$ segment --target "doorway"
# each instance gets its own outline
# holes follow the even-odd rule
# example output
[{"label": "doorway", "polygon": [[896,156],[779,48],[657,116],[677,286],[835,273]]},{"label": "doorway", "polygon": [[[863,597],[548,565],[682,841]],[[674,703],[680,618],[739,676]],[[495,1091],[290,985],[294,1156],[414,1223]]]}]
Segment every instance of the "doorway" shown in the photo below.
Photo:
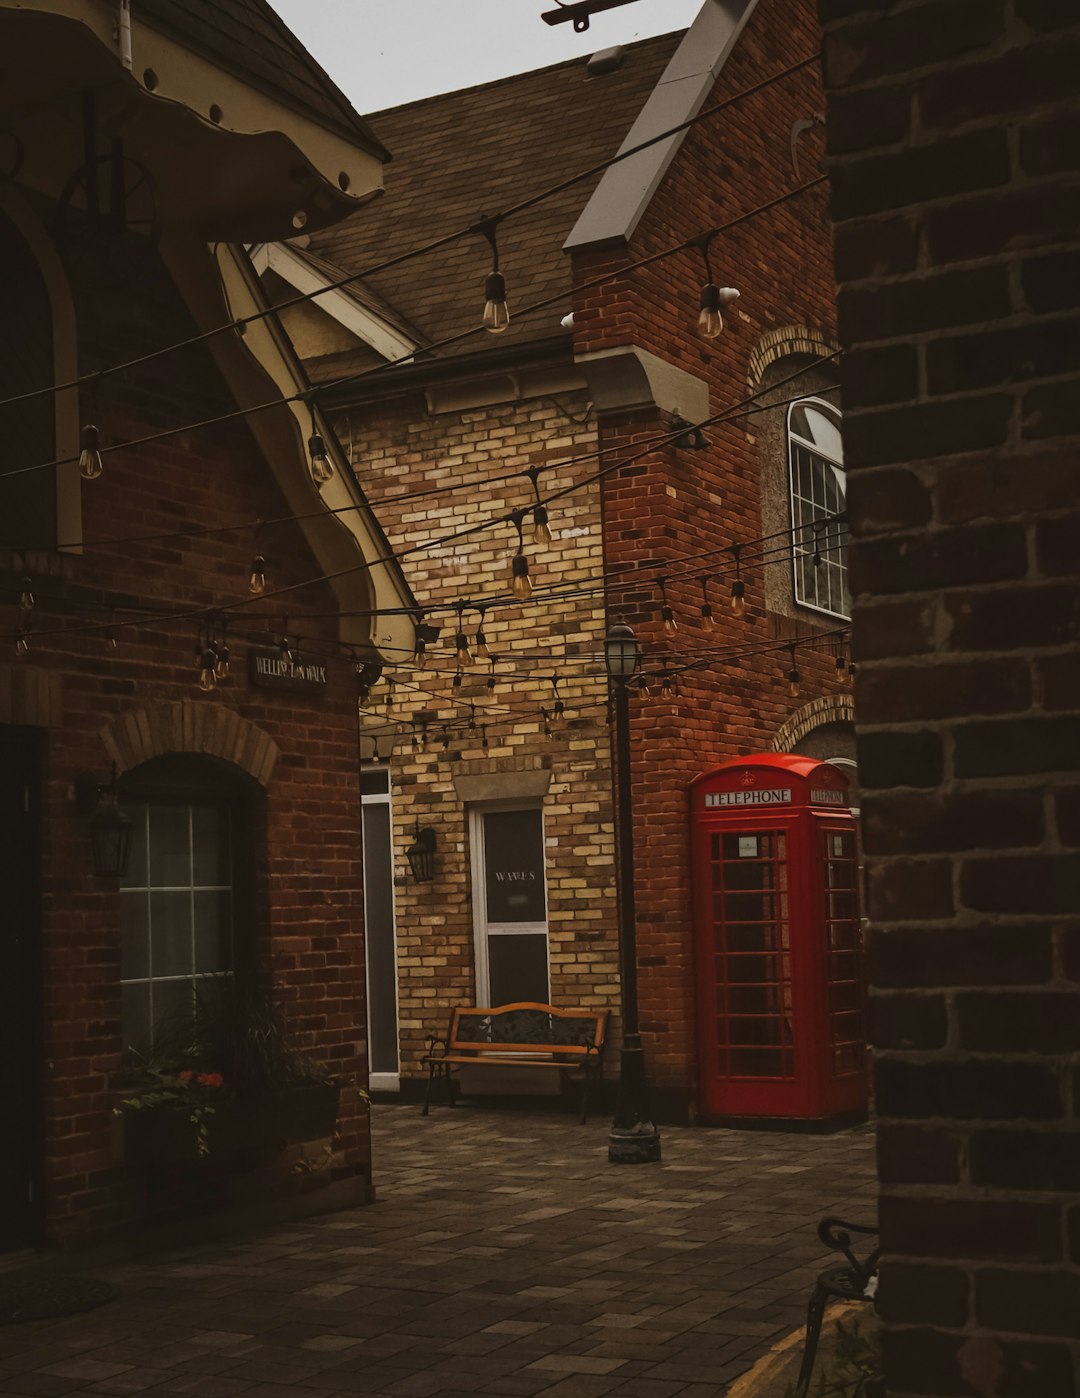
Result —
[{"label": "doorway", "polygon": [[5,893],[0,921],[0,1101],[4,1102],[6,1140],[0,1154],[0,1251],[32,1246],[41,1242],[43,1061],[41,1011],[40,882],[40,790],[42,751],[41,735],[34,729],[0,727],[0,877]]}]

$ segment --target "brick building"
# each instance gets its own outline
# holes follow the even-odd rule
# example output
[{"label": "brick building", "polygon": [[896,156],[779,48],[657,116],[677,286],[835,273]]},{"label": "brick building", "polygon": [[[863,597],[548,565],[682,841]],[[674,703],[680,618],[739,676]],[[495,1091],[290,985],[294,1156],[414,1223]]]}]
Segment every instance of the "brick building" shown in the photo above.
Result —
[{"label": "brick building", "polygon": [[1077,1057],[1080,1052],[1080,944],[1076,920],[1080,882],[1080,670],[1078,666],[1080,499],[1078,164],[1080,121],[1075,75],[1080,19],[1074,4],[1029,0],[880,5],[852,0],[821,0],[844,385],[850,493],[858,719],[868,877],[884,1262],[880,1295],[889,1394],[1070,1395],[1080,1391],[1080,1232],[1075,1190],[1080,1169]]},{"label": "brick building", "polygon": [[[350,282],[282,316],[395,547],[427,624],[440,629],[420,670],[406,654],[373,687],[364,722],[369,940],[374,1086],[416,1088],[429,1035],[443,1033],[450,1005],[531,999],[618,1009],[610,754],[600,642],[609,623],[632,623],[644,647],[650,692],[633,699],[641,1014],[658,1114],[683,1121],[697,1113],[699,1063],[689,865],[687,786],[702,769],[739,754],[796,750],[855,766],[850,701],[840,638],[846,614],[842,531],[843,465],[835,388],[831,251],[821,178],[820,88],[813,61],[627,160],[502,219],[505,210],[813,56],[818,42],[812,5],[707,2],[690,30],[376,114],[371,123],[394,152],[382,200],[336,228],[254,251],[272,300]],[[511,322],[497,337],[478,330],[491,254],[482,229],[413,260],[378,266],[432,239],[493,217]],[[718,339],[696,333],[704,260],[686,240],[751,214],[713,239],[715,278],[742,291]],[[435,883],[410,881],[404,850],[423,827],[437,832]],[[524,550],[535,591],[526,603],[509,592],[516,508],[524,511]],[[458,667],[456,635],[481,630],[493,660]],[[535,891],[515,903],[499,894],[499,879],[522,869]],[[552,543],[533,541],[532,505],[569,489],[547,505]],[[504,522],[451,543],[446,534],[498,517]],[[698,436],[674,427],[723,415]],[[736,578],[745,591],[745,615],[729,606]],[[678,630],[663,627],[661,607],[671,606]]]},{"label": "brick building", "polygon": [[[66,0],[48,5],[0,5],[0,45],[5,55],[0,222],[7,304],[0,356],[1,621],[9,652],[0,666],[0,787],[5,918],[0,948],[0,1058],[5,1134],[0,1159],[0,1248],[85,1242],[125,1223],[140,1205],[114,1112],[130,1050],[149,1051],[161,1019],[225,976],[269,986],[298,1043],[344,1082],[337,1135],[325,1177],[329,1199],[366,1199],[370,1172],[366,1113],[356,1089],[364,1080],[362,912],[354,663],[341,664],[342,647],[371,653],[370,609],[412,605],[398,570],[377,562],[386,545],[328,429],[322,427],[337,474],[318,489],[305,448],[312,429],[302,369],[266,304],[240,243],[334,223],[379,185],[384,149],[262,0],[120,7]],[[114,770],[135,832],[126,877],[96,877],[88,810]],[[307,685],[267,687],[255,663],[279,676],[283,611],[310,611],[299,656]],[[248,591],[255,555],[266,558],[265,597]],[[394,645],[413,644],[406,616],[383,626]]]}]

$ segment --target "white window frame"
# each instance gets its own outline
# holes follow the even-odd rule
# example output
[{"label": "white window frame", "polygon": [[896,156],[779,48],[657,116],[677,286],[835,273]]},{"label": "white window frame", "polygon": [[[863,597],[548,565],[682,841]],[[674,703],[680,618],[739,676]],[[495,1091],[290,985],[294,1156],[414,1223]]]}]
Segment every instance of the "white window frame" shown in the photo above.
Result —
[{"label": "white window frame", "polygon": [[[476,1003],[485,1007],[490,1005],[490,974],[487,942],[490,935],[521,934],[543,935],[545,939],[545,954],[549,1003],[551,994],[550,925],[547,881],[546,828],[542,799],[517,799],[474,804],[469,806],[469,829],[473,914]],[[545,917],[543,922],[489,923],[487,916],[486,877],[486,854],[483,820],[487,815],[524,810],[536,811],[540,814],[543,886]]]},{"label": "white window frame", "polygon": [[[192,876],[187,884],[163,885],[149,883],[134,885],[125,883],[118,892],[122,899],[143,898],[146,904],[147,972],[145,976],[121,977],[119,985],[149,985],[152,1007],[155,985],[186,983],[192,987],[192,1009],[197,982],[231,979],[236,971],[236,863],[234,817],[229,803],[193,796],[175,800],[135,797],[128,805],[140,807],[147,862],[147,880],[150,866],[150,814],[152,809],[166,807],[183,809],[186,815],[188,864]],[[189,897],[192,952],[192,972],[172,975],[154,975],[152,899],[154,893],[187,893]],[[195,894],[205,892],[229,894],[229,969],[199,972],[195,966],[196,925],[195,910]],[[194,884],[193,853],[193,809],[200,806],[212,806],[223,813],[228,837],[228,884]],[[152,1037],[159,1020],[152,1015],[149,1028]]]},{"label": "white window frame", "polygon": [[[392,797],[391,771],[388,765],[366,765],[361,766],[361,776],[374,772],[385,774],[387,785],[385,793],[361,794],[361,808],[368,806],[386,806],[388,810],[390,845],[390,867],[388,873],[390,887],[395,1007],[395,1016],[398,1027],[397,1052],[398,1072],[372,1072],[369,1065],[369,1089],[380,1092],[400,1092],[400,977],[396,931],[396,896],[394,874],[394,811]],[[370,1049],[371,981],[368,954],[368,940],[365,932],[365,994],[367,1009],[369,1055]],[[365,929],[368,925],[367,891],[368,885],[365,865],[364,890]],[[360,836],[363,841],[363,825]]]},{"label": "white window frame", "polygon": [[[850,610],[837,610],[801,595],[799,579],[799,562],[801,558],[813,558],[817,544],[821,544],[822,568],[840,570],[841,596],[848,594],[848,576],[847,559],[848,529],[845,523],[825,526],[818,539],[808,521],[797,518],[796,502],[806,500],[796,489],[795,447],[810,452],[838,474],[846,503],[847,482],[842,450],[838,459],[823,450],[821,446],[793,430],[792,421],[795,411],[802,407],[812,407],[834,422],[839,433],[842,427],[842,415],[834,405],[819,397],[807,396],[789,404],[786,421],[788,511],[792,532],[792,572],[793,594],[796,605],[844,620],[850,619]],[[807,508],[814,509],[814,501],[806,501]]]}]

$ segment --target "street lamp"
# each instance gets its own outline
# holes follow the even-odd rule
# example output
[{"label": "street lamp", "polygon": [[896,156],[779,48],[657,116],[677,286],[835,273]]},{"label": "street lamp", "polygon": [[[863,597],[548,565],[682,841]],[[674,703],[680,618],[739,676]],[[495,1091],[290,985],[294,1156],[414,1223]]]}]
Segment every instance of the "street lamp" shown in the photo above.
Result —
[{"label": "street lamp", "polygon": [[605,663],[611,684],[614,719],[617,857],[617,903],[621,975],[623,1035],[616,1109],[609,1137],[608,1159],[613,1163],[651,1163],[661,1159],[661,1139],[648,1107],[644,1054],[638,1024],[636,924],[635,914],[628,685],[640,667],[640,647],[631,628],[624,625],[611,626],[604,640]]}]

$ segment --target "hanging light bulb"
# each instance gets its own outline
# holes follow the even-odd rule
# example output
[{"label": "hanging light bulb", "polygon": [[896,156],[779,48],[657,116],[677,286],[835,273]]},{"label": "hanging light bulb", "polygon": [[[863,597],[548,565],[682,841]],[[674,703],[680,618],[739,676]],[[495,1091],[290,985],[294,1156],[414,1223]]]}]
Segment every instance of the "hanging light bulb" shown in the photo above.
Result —
[{"label": "hanging light bulb", "polygon": [[552,544],[553,540],[552,532],[549,526],[549,517],[546,505],[539,503],[533,507],[533,517],[534,525],[533,536],[536,543],[546,546]]},{"label": "hanging light bulb", "polygon": [[99,446],[99,432],[97,427],[90,423],[81,428],[79,466],[80,474],[84,479],[91,480],[100,477],[103,471],[103,466]]},{"label": "hanging light bulb", "polygon": [[24,656],[28,653],[30,648],[29,633],[24,627],[20,626],[15,643],[15,654],[20,657]]},{"label": "hanging light bulb", "polygon": [[709,600],[707,587],[708,583],[708,578],[702,578],[702,589],[703,599],[700,610],[701,617],[705,625],[706,629],[712,630],[714,626],[714,619],[712,606]]},{"label": "hanging light bulb", "polygon": [[510,319],[506,298],[506,286],[505,279],[499,271],[492,271],[485,280],[485,302],[483,314],[483,327],[492,334],[501,334],[509,327]]},{"label": "hanging light bulb", "polygon": [[512,590],[514,597],[521,601],[525,601],[532,595],[532,583],[529,575],[528,562],[523,553],[517,553],[512,560]]},{"label": "hanging light bulb", "polygon": [[418,635],[415,644],[414,659],[418,668],[424,668],[427,662],[427,644],[424,637]]},{"label": "hanging light bulb", "polygon": [[392,706],[394,691],[395,681],[392,675],[386,674],[384,678],[387,687],[384,699],[384,708],[388,714]]},{"label": "hanging light bulb", "polygon": [[560,695],[558,686],[560,681],[557,676],[552,676],[551,683],[554,697],[553,712],[553,717],[556,721],[561,720],[565,712],[565,705]]},{"label": "hanging light bulb", "polygon": [[472,231],[484,237],[490,245],[492,256],[492,269],[485,281],[485,302],[482,320],[484,328],[494,334],[503,333],[509,327],[510,318],[506,300],[506,282],[499,269],[499,255],[496,233],[499,217],[482,219]]},{"label": "hanging light bulb", "polygon": [[789,693],[792,698],[799,696],[801,678],[797,666],[796,652],[794,646],[791,649],[791,667],[787,676],[789,687]]},{"label": "hanging light bulb", "polygon": [[444,725],[442,732],[442,741],[441,745],[443,751],[448,751],[450,744],[450,736],[448,728]]},{"label": "hanging light bulb", "polygon": [[838,676],[846,675],[847,669],[847,664],[843,648],[841,647],[838,651],[835,660],[835,669]]},{"label": "hanging light bulb", "polygon": [[31,578],[27,575],[22,577],[18,606],[19,611],[24,614],[29,613],[33,608],[35,604]]},{"label": "hanging light bulb", "polygon": [[490,656],[490,662],[491,666],[488,678],[486,684],[486,688],[490,691],[494,691],[497,683],[495,672],[495,668],[496,656]]},{"label": "hanging light bulb", "polygon": [[199,661],[199,689],[204,692],[210,692],[215,688],[217,657],[212,647],[208,646],[202,651]]},{"label": "hanging light bulb", "polygon": [[644,698],[649,696],[651,692],[647,678],[644,673],[640,673],[637,682],[637,687],[639,696]]},{"label": "hanging light bulb", "polygon": [[309,468],[312,479],[317,486],[321,486],[332,478],[334,474],[334,468],[327,453],[325,442],[321,434],[317,432],[313,432],[308,441],[308,446],[310,461]]},{"label": "hanging light bulb", "polygon": [[853,660],[848,662],[846,669],[847,669],[847,675],[849,682],[853,680],[857,672],[857,665]]},{"label": "hanging light bulb", "polygon": [[223,638],[215,647],[216,658],[215,669],[215,677],[218,683],[228,678],[230,667],[230,650]]},{"label": "hanging light bulb", "polygon": [[671,677],[667,674],[662,675],[661,694],[663,696],[665,695],[670,696],[672,692],[672,684]]},{"label": "hanging light bulb", "polygon": [[278,644],[279,656],[283,664],[292,665],[295,660],[295,654],[290,642],[288,635],[283,633],[280,638]]},{"label": "hanging light bulb", "polygon": [[376,764],[382,764],[383,760],[383,756],[380,749],[378,737],[374,737],[372,741],[373,745],[372,761]]},{"label": "hanging light bulb", "polygon": [[486,725],[481,725],[481,745],[483,750],[488,751],[490,746],[489,742]]},{"label": "hanging light bulb", "polygon": [[262,594],[266,587],[266,560],[261,554],[257,554],[252,561],[249,572],[248,589],[250,594],[257,595]]},{"label": "hanging light bulb", "polygon": [[659,585],[662,602],[660,613],[664,631],[669,636],[675,636],[678,631],[678,624],[675,618],[673,609],[668,602],[666,591],[666,579],[659,579]]},{"label": "hanging light bulb", "polygon": [[458,621],[457,630],[455,635],[456,661],[459,669],[473,665],[473,658],[463,626],[464,603],[458,603],[456,607]]},{"label": "hanging light bulb", "polygon": [[550,718],[547,708],[541,708],[542,724],[542,729],[544,736],[550,738],[552,734],[550,723]]},{"label": "hanging light bulb", "polygon": [[479,618],[474,640],[473,654],[476,660],[482,663],[491,659],[487,644],[486,636],[483,627],[484,623],[485,607],[478,608]]},{"label": "hanging light bulb", "polygon": [[733,545],[731,549],[735,564],[735,577],[731,586],[731,595],[730,606],[733,613],[736,617],[742,617],[745,612],[745,585],[741,576],[741,545]]},{"label": "hanging light bulb", "polygon": [[456,690],[461,688],[463,680],[463,675],[461,669],[459,668],[455,670],[452,682],[452,688]]},{"label": "hanging light bulb", "polygon": [[710,340],[719,337],[723,330],[723,320],[720,307],[720,289],[716,284],[709,282],[702,289],[700,299],[700,308],[698,320],[698,332],[702,337]]},{"label": "hanging light bulb", "polygon": [[110,652],[114,652],[118,649],[116,635],[111,625],[106,629],[105,637],[106,647]]}]

